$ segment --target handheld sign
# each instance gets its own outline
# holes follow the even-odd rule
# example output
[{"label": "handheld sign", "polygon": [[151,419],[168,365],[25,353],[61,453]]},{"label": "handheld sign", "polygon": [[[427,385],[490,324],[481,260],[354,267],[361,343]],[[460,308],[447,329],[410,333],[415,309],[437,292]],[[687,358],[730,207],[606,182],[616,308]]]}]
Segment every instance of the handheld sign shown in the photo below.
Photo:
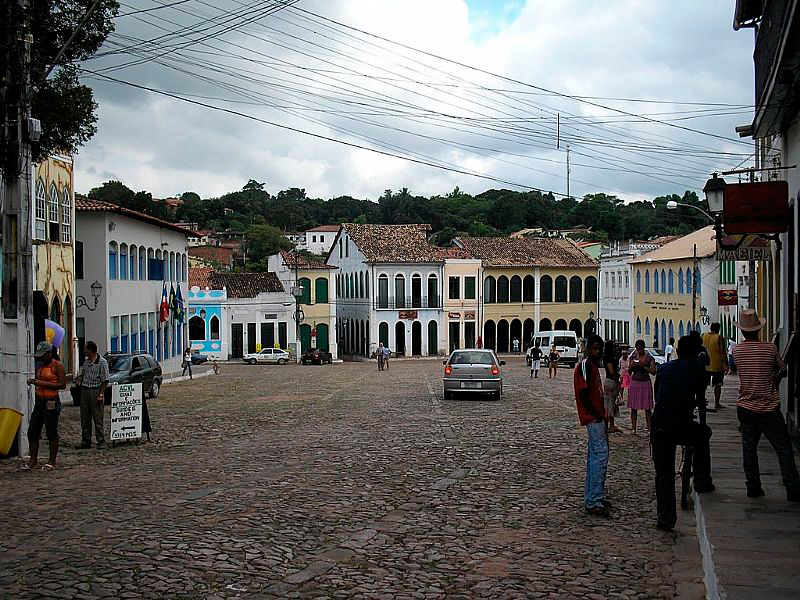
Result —
[{"label": "handheld sign", "polygon": [[111,421],[111,441],[135,439],[141,438],[142,432],[142,382],[136,383],[113,385],[112,390]]}]

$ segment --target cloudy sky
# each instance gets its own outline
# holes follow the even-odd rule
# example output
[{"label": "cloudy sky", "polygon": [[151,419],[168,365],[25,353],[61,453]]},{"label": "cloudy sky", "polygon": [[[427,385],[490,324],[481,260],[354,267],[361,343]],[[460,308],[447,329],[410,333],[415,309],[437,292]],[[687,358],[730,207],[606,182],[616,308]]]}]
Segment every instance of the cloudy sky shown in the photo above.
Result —
[{"label": "cloudy sky", "polygon": [[112,178],[161,198],[192,190],[207,198],[241,188],[250,178],[264,183],[271,193],[290,187],[304,187],[309,196],[326,198],[342,195],[375,199],[385,190],[405,187],[421,195],[445,194],[457,186],[473,194],[495,187],[567,192],[566,159],[569,147],[571,196],[603,191],[630,200],[701,189],[710,172],[749,164],[751,148],[735,138],[734,126],[751,122],[753,32],[731,30],[733,0],[397,0],[281,0],[218,0],[124,0],[116,30],[98,56],[84,63],[84,81],[93,87],[99,107],[98,133],[76,158],[76,190],[82,193]]}]

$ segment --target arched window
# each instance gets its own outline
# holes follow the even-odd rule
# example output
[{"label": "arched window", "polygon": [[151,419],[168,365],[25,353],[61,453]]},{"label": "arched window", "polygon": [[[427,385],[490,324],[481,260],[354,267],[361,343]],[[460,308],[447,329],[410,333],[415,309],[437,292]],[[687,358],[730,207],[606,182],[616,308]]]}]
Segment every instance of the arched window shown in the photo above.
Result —
[{"label": "arched window", "polygon": [[496,279],[492,276],[487,276],[484,280],[484,303],[489,304],[496,303],[497,299],[496,294]]},{"label": "arched window", "polygon": [[182,253],[182,281],[187,283],[188,279],[188,259],[186,253]]},{"label": "arched window", "polygon": [[646,336],[650,336],[651,331],[650,330],[650,324],[649,317],[647,317],[645,321],[645,334]]},{"label": "arched window", "polygon": [[657,348],[658,347],[659,339],[658,341],[659,335],[659,323],[658,319],[655,319],[653,325],[653,333],[655,340],[654,339],[654,344]]},{"label": "arched window", "polygon": [[305,304],[311,304],[311,279],[303,277],[299,279],[298,284],[303,288],[303,292],[300,298],[300,303]]},{"label": "arched window", "polygon": [[660,291],[659,278],[659,274],[658,270],[655,270],[653,279],[654,293],[658,294]]},{"label": "arched window", "polygon": [[674,273],[672,269],[673,268],[670,268],[668,274],[668,291],[669,295],[674,293]]},{"label": "arched window", "polygon": [[389,347],[389,328],[388,323],[382,321],[379,325],[379,342],[383,343],[384,347]]},{"label": "arched window", "polygon": [[567,278],[562,275],[556,277],[555,284],[555,302],[567,302],[568,294],[567,289],[568,285]]},{"label": "arched window", "polygon": [[553,282],[552,277],[548,275],[545,275],[540,278],[540,302],[553,302]]},{"label": "arched window", "polygon": [[55,183],[51,182],[49,190],[48,207],[48,224],[49,241],[58,242],[60,241],[59,202],[59,197],[57,187]]},{"label": "arched window", "polygon": [[636,293],[641,293],[641,271],[637,268],[636,275]]},{"label": "arched window", "polygon": [[395,308],[406,308],[406,294],[405,277],[401,274],[396,274],[394,282]]},{"label": "arched window", "polygon": [[[692,294],[692,269],[687,267],[686,274],[686,294]],[[691,329],[690,325],[687,325],[687,330],[690,331]]]},{"label": "arched window", "polygon": [[503,275],[497,278],[497,303],[509,303],[509,279]]},{"label": "arched window", "polygon": [[138,251],[137,246],[131,245],[129,248],[129,277],[132,281],[138,279],[137,273],[138,255]]},{"label": "arched window", "polygon": [[147,280],[157,280],[157,277],[154,271],[154,267],[155,268],[153,264],[155,261],[155,256],[153,248],[147,248]]},{"label": "arched window", "polygon": [[552,329],[552,325],[550,320],[546,318],[542,319],[541,318],[539,329],[540,332],[549,331],[553,330]]},{"label": "arched window", "polygon": [[534,277],[530,275],[526,275],[523,281],[523,289],[522,298],[523,302],[535,302],[535,281]]},{"label": "arched window", "polygon": [[189,319],[189,337],[190,341],[202,341],[206,339],[205,334],[205,321],[200,316],[196,315]]},{"label": "arched window", "polygon": [[582,283],[582,279],[578,276],[572,276],[569,281],[569,302],[574,303],[581,303],[583,295]]},{"label": "arched window", "polygon": [[165,273],[166,269],[165,262],[162,257],[162,252],[159,248],[155,252],[155,260],[158,265],[158,270],[151,279],[165,281]]},{"label": "arched window", "polygon": [[418,307],[423,307],[422,292],[422,279],[420,274],[416,273],[412,275],[411,282],[411,307],[417,308]]},{"label": "arched window", "polygon": [[128,249],[127,245],[123,243],[119,247],[119,279],[124,280],[128,279]]},{"label": "arched window", "polygon": [[593,276],[587,276],[584,282],[584,302],[597,302],[597,278]]},{"label": "arched window", "polygon": [[638,316],[636,322],[636,332],[637,336],[641,336],[642,334],[642,325],[641,320]]},{"label": "arched window", "polygon": [[702,287],[701,275],[701,271],[699,267],[695,269],[695,277],[696,293],[699,297],[700,296]]},{"label": "arched window", "polygon": [[176,268],[175,253],[170,251],[169,258],[170,266],[169,281],[176,281],[177,279]]},{"label": "arched window", "polygon": [[368,298],[370,293],[369,290],[370,289],[369,282],[369,272],[365,272],[365,297]]},{"label": "arched window", "polygon": [[61,211],[62,237],[61,241],[64,243],[72,243],[71,227],[72,203],[69,191],[65,185],[61,199]]},{"label": "arched window", "polygon": [[514,275],[510,280],[510,302],[515,303],[522,302],[522,279],[518,275]]},{"label": "arched window", "polygon": [[666,272],[663,268],[661,271],[661,293],[667,293],[667,283]]},{"label": "arched window", "polygon": [[669,338],[674,338],[675,334],[675,330],[673,321],[671,319],[669,322],[668,334]]},{"label": "arched window", "polygon": [[46,239],[47,233],[47,208],[45,186],[43,179],[39,178],[36,183],[35,212],[35,226],[34,235],[35,239],[42,240]]},{"label": "arched window", "polygon": [[650,273],[648,268],[645,272],[645,293],[650,293]]},{"label": "arched window", "polygon": [[678,272],[678,292],[681,294],[685,293],[684,292],[684,284],[683,273],[683,269],[681,268]]},{"label": "arched window", "polygon": [[428,287],[427,291],[428,295],[428,302],[427,304],[428,308],[438,308],[439,304],[438,302],[439,294],[438,277],[431,273],[428,277]]},{"label": "arched window", "polygon": [[434,356],[438,354],[438,324],[436,320],[431,320],[428,324],[428,356]]},{"label": "arched window", "polygon": [[559,319],[554,323],[554,327],[553,325],[554,330],[567,330],[567,323],[565,319]]},{"label": "arched window", "polygon": [[[385,274],[381,274],[378,279],[378,308],[388,308],[389,302],[389,289],[388,276]],[[387,339],[388,337],[388,325],[386,325],[387,329]]]},{"label": "arched window", "polygon": [[210,336],[209,336],[211,340],[218,340],[220,331],[220,322],[218,317],[215,315],[210,318],[209,323],[209,330]]},{"label": "arched window", "polygon": [[110,242],[108,251],[109,261],[108,259],[109,267],[109,279],[113,280],[117,279],[118,251],[118,247],[116,242]]},{"label": "arched window", "polygon": [[[328,303],[328,279],[325,277],[320,277],[315,279],[315,303]],[[363,276],[361,280],[363,284]]]},{"label": "arched window", "polygon": [[679,337],[683,337],[684,335],[684,325],[682,321],[683,320],[679,321],[679,328],[678,326]]},{"label": "arched window", "polygon": [[359,276],[359,297],[363,298],[364,297],[365,297],[364,274],[365,273],[361,272],[360,271]]}]

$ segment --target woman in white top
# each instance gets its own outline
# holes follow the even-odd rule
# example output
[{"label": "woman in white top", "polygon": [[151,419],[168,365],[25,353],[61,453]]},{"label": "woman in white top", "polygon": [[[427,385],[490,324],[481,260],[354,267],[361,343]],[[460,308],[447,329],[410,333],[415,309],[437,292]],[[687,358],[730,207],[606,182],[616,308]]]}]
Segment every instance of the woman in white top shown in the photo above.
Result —
[{"label": "woman in white top", "polygon": [[187,347],[184,353],[183,357],[183,361],[182,368],[183,366],[182,377],[186,372],[188,368],[190,380],[192,378],[192,371],[191,367],[192,363],[192,356],[191,349]]}]

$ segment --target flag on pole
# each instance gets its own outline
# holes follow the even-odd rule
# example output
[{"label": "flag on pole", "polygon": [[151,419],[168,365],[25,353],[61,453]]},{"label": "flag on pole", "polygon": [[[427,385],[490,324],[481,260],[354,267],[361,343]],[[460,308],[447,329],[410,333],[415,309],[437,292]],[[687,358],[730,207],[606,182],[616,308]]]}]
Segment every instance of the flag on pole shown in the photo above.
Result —
[{"label": "flag on pole", "polygon": [[173,321],[177,319],[176,306],[176,302],[175,304],[176,299],[175,292],[173,284],[170,285],[169,301],[168,306],[169,310],[172,314]]},{"label": "flag on pole", "polygon": [[181,324],[184,322],[185,316],[184,300],[183,299],[180,284],[177,289],[177,292],[175,300],[175,308],[176,320]]},{"label": "flag on pole", "polygon": [[164,282],[162,292],[162,297],[159,309],[159,322],[164,322],[168,320],[169,312],[169,305],[167,295],[166,284]]}]

